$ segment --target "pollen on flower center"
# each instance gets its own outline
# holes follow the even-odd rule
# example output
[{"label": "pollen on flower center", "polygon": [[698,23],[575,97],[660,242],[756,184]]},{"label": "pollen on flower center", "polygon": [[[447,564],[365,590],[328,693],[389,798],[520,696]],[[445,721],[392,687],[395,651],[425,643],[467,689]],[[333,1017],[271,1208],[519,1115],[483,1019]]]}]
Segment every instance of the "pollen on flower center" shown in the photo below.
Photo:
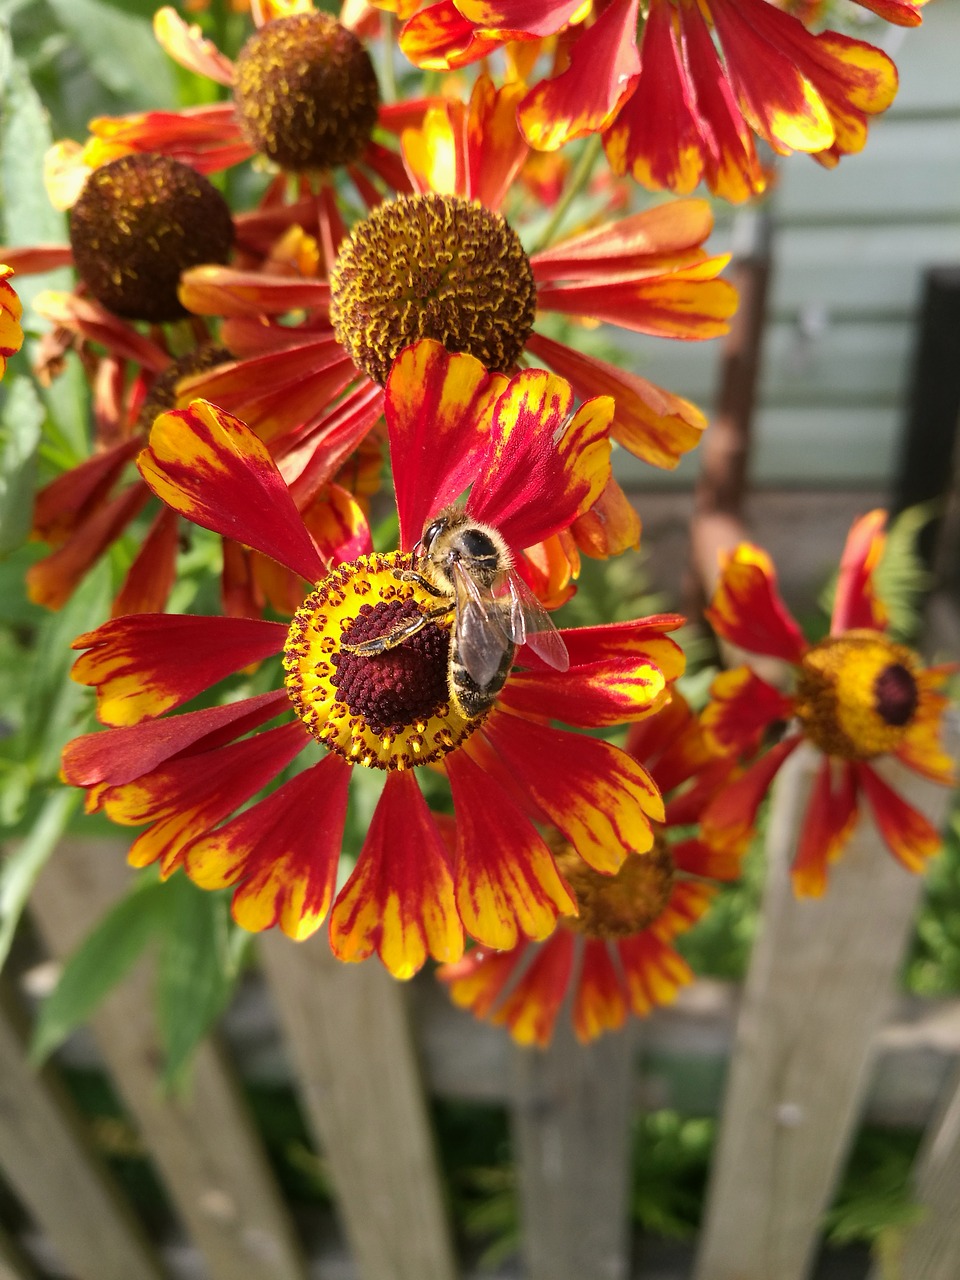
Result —
[{"label": "pollen on flower center", "polygon": [[635,935],[650,925],[663,913],[670,899],[675,877],[675,864],[668,845],[658,833],[653,848],[647,853],[629,855],[615,876],[602,875],[590,867],[567,845],[555,856],[561,872],[572,889],[579,908],[578,917],[564,917],[562,922],[565,927],[593,938],[611,939]]},{"label": "pollen on flower center", "polygon": [[336,337],[371,379],[383,385],[397,352],[420,338],[434,338],[453,353],[468,352],[493,371],[506,372],[513,367],[532,331],[536,307],[536,292],[532,269],[518,236],[500,215],[479,204],[458,197],[427,194],[382,203],[356,227],[343,246],[331,276],[331,317]]},{"label": "pollen on flower center", "polygon": [[[307,596],[291,622],[284,650],[287,692],[300,719],[319,742],[353,763],[390,770],[403,769],[437,760],[460,744],[480,722],[465,720],[450,703],[447,680],[451,621],[445,615],[435,616],[438,600],[415,581],[403,581],[397,574],[408,567],[410,558],[394,553],[360,557],[356,562],[338,566]],[[378,652],[357,653],[354,647],[387,637],[399,641]]]},{"label": "pollen on flower center", "polygon": [[321,11],[288,15],[266,23],[247,40],[236,61],[234,97],[241,128],[250,145],[283,168],[291,171],[326,170],[355,162],[366,148],[377,120],[380,96],[372,61],[359,39],[331,16]]},{"label": "pollen on flower center", "polygon": [[123,156],[90,172],[70,215],[70,241],[77,272],[95,298],[116,315],[157,323],[177,319],[187,314],[176,293],[183,270],[201,263],[225,263],[235,238],[231,213],[223,197],[202,174],[169,156],[142,153]]},{"label": "pollen on flower center", "polygon": [[876,632],[862,630],[827,639],[804,654],[796,698],[796,710],[808,736],[825,753],[852,760],[865,760],[894,750],[903,739],[918,706],[917,659],[910,649],[892,642]]}]

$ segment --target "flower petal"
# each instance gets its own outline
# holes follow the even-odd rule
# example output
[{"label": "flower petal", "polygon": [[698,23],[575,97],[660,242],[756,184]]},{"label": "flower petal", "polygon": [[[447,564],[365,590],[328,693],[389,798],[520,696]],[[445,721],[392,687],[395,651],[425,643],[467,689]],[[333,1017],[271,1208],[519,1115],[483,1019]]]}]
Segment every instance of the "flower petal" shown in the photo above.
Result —
[{"label": "flower petal", "polygon": [[126,576],[112,607],[112,616],[116,617],[138,613],[159,613],[163,611],[176,580],[176,561],[179,544],[179,517],[168,508],[163,508],[153,522]]},{"label": "flower petal", "polygon": [[876,824],[885,843],[896,858],[908,871],[920,874],[926,869],[927,860],[941,849],[942,841],[941,835],[925,816],[895,792],[869,764],[857,763],[851,767],[855,770],[857,784],[869,802]]},{"label": "flower petal", "polygon": [[522,934],[539,940],[551,933],[559,914],[576,915],[576,904],[557,869],[551,851],[526,816],[493,776],[473,762],[463,750],[446,757],[446,766],[454,802],[457,827],[457,844],[455,874],[457,904],[467,932],[485,945],[502,951],[514,947]]},{"label": "flower petal", "polygon": [[400,550],[409,550],[419,538],[429,517],[456,498],[475,476],[478,457],[485,444],[497,398],[508,382],[503,375],[490,375],[472,355],[448,353],[439,342],[426,338],[401,351],[393,365],[385,387],[385,405],[400,527]]},{"label": "flower petal", "polygon": [[319,581],[326,569],[271,456],[257,436],[237,418],[207,401],[195,400],[186,410],[173,410],[158,417],[151,432],[149,443],[137,463],[149,487],[168,505],[194,522],[260,551],[297,572],[309,583]]},{"label": "flower petal", "polygon": [[82,634],[74,640],[72,648],[89,650],[75,662],[71,675],[78,683],[92,685],[97,689],[98,715],[105,724],[130,725],[176,707],[234,672],[281,651],[287,631],[281,624],[251,619],[142,614],[110,620],[92,632]]},{"label": "flower petal", "polygon": [[654,840],[650,820],[663,821],[663,806],[658,791],[644,768],[620,749],[604,741],[559,730],[495,709],[481,730],[502,765],[530,803],[565,835],[582,858],[601,873],[615,873],[629,853],[649,851]]},{"label": "flower petal", "polygon": [[514,948],[506,952],[490,951],[480,947],[473,948],[457,962],[443,966],[437,970],[437,978],[448,986],[450,998],[457,1007],[468,1009],[479,1019],[486,1018],[531,945],[523,940]]},{"label": "flower petal", "polygon": [[951,700],[938,690],[944,681],[960,669],[960,664],[950,663],[929,668],[917,674],[919,702],[904,739],[894,753],[905,765],[933,781],[947,785],[954,785],[956,781],[956,761],[943,747],[944,717]]},{"label": "flower petal", "polygon": [[887,518],[886,511],[876,509],[855,521],[848,535],[841,560],[831,623],[831,634],[836,635],[850,629],[861,628],[884,631],[888,622],[888,612],[876,593],[873,576],[882,557],[886,542],[885,530]]},{"label": "flower petal", "polygon": [[567,929],[559,928],[541,945],[536,948],[533,958],[490,1019],[494,1023],[506,1026],[514,1040],[521,1045],[535,1044],[542,1048],[549,1044],[570,981],[574,955],[574,937]]},{"label": "flower petal", "polygon": [[414,15],[405,25],[401,33],[400,46],[403,53],[416,66],[430,70],[445,70],[462,67],[496,50],[501,42],[497,36],[475,30],[474,24],[463,17],[452,0],[441,0]]},{"label": "flower petal", "polygon": [[786,759],[804,739],[799,733],[786,738],[755,761],[737,778],[727,784],[708,804],[701,817],[701,833],[704,840],[722,847],[731,847],[752,835],[756,822],[757,812],[776,774]]},{"label": "flower petal", "polygon": [[655,1006],[662,1006],[672,1003],[681,987],[693,982],[694,975],[686,961],[668,944],[662,941],[649,929],[636,936],[620,939],[617,945],[628,991],[631,1010],[638,1016],[644,1016]]},{"label": "flower petal", "polygon": [[421,968],[428,955],[440,961],[456,961],[463,952],[463,931],[455,907],[453,879],[444,842],[412,773],[389,773],[356,867],[337,898],[330,918],[330,942],[335,955],[346,961],[364,960],[375,950],[392,976],[406,980]]},{"label": "flower petal", "polygon": [[734,552],[721,556],[721,572],[711,603],[704,615],[719,635],[750,652],[783,658],[787,662],[798,664],[808,647],[803,635],[779,595],[775,568],[768,554],[752,544],[742,542]]},{"label": "flower petal", "polygon": [[791,869],[791,879],[796,897],[821,897],[827,885],[827,868],[839,855],[851,836],[857,819],[857,794],[854,774],[848,763],[824,758],[818,767],[801,827],[797,850]]},{"label": "flower petal", "polygon": [[467,503],[467,510],[477,519],[494,525],[512,547],[520,548],[538,543],[564,528],[596,501],[610,479],[610,444],[607,432],[615,406],[609,397],[598,397],[584,403],[568,421],[574,397],[568,381],[543,370],[525,370],[511,379],[497,401],[489,441]]},{"label": "flower petal", "polygon": [[619,1029],[626,1022],[627,1004],[623,981],[614,965],[609,946],[599,939],[586,938],[579,977],[575,990],[572,1017],[575,1034],[581,1043],[588,1043],[605,1032]]},{"label": "flower petal", "polygon": [[710,686],[710,701],[702,713],[701,720],[705,741],[714,751],[723,753],[748,751],[755,748],[765,730],[778,721],[789,719],[793,713],[793,700],[760,677],[750,667],[742,666],[719,673]]},{"label": "flower petal", "polygon": [[235,920],[243,928],[255,933],[278,925],[290,937],[299,942],[314,933],[326,916],[334,891],[346,810],[350,767],[333,753],[296,776],[225,825],[189,845],[182,856],[187,875],[203,889],[220,889],[240,882],[231,903]]},{"label": "flower petal", "polygon": [[554,671],[518,672],[512,674],[499,700],[500,705],[523,716],[558,719],[568,724],[590,728],[616,725],[652,714],[667,697],[667,681],[658,667],[647,661],[634,659],[602,662],[576,668],[575,674]]}]

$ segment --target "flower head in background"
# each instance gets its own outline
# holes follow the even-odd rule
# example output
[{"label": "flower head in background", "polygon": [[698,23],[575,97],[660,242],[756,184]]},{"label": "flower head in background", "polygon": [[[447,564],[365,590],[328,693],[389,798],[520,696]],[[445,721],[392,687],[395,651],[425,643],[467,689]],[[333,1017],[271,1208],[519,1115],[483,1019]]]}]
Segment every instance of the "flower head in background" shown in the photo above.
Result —
[{"label": "flower head in background", "polygon": [[[149,824],[130,850],[134,865],[159,862],[163,876],[180,866],[203,888],[235,886],[234,915],[253,931],[277,924],[297,939],[319,927],[333,899],[351,772],[356,764],[383,770],[386,781],[356,866],[329,912],[331,945],[341,959],[362,959],[376,951],[393,974],[408,977],[430,956],[453,961],[463,949],[463,927],[490,947],[512,947],[520,936],[544,937],[575,902],[535,822],[551,822],[589,865],[612,874],[630,853],[650,849],[663,804],[648,774],[631,756],[597,738],[551,727],[552,719],[589,729],[640,719],[659,707],[683,665],[682,651],[665,633],[681,624],[676,614],[562,632],[570,670],[554,670],[525,645],[491,708],[471,718],[450,698],[451,610],[411,567],[424,527],[468,487],[467,516],[497,530],[522,570],[522,550],[564,528],[594,500],[609,478],[609,400],[590,400],[573,415],[570,385],[550,373],[488,374],[477,361],[426,340],[401,353],[386,384],[386,407],[400,526],[399,551],[374,554],[365,520],[348,503],[340,514],[354,534],[353,555],[340,563],[310,534],[265,446],[240,422],[206,402],[159,417],[139,466],[152,489],[180,514],[257,549],[314,585],[290,626],[260,620],[152,615],[117,619],[77,640],[76,680],[96,686],[100,718],[114,728],[75,740],[64,754],[64,777],[88,790],[88,805],[127,825]],[[286,671],[285,684],[252,698],[166,716],[233,673],[279,653]],[[438,767],[448,779],[458,826],[451,859],[417,783],[417,765]],[[250,808],[241,808],[304,750],[320,743],[328,752]],[[395,631],[407,627],[404,642],[372,654],[363,646]]]},{"label": "flower head in background", "polygon": [[953,763],[939,742],[947,699],[940,690],[956,665],[923,666],[917,653],[887,636],[887,614],[874,588],[874,572],[884,549],[886,512],[876,510],[854,522],[842,558],[829,635],[817,644],[808,644],[780,597],[772,561],[760,548],[744,543],[725,561],[707,616],[719,636],[751,652],[781,659],[795,668],[794,692],[785,694],[744,665],[720,674],[714,682],[702,722],[709,740],[720,750],[737,753],[754,747],[762,734],[784,720],[795,722],[785,737],[715,798],[703,816],[704,831],[737,833],[752,828],[761,801],[782,763],[801,742],[809,741],[825,755],[817,773],[792,870],[795,891],[800,895],[820,895],[826,887],[828,864],[840,854],[855,825],[861,798],[865,799],[890,852],[910,871],[919,872],[940,846],[941,837],[926,818],[898,795],[875,766],[885,757],[893,757],[912,770],[945,786],[954,781]]},{"label": "flower head in background", "polygon": [[5,374],[7,359],[19,351],[23,343],[24,335],[21,322],[22,316],[22,304],[9,279],[14,273],[12,267],[0,263],[0,379]]},{"label": "flower head in background", "polygon": [[481,1018],[505,1026],[520,1044],[548,1045],[566,1001],[575,1033],[582,1043],[623,1025],[629,1013],[644,1017],[654,1006],[669,1004],[694,975],[672,942],[698,921],[716,893],[716,883],[737,877],[744,842],[712,844],[683,834],[737,766],[733,757],[720,757],[706,745],[699,724],[676,691],[666,707],[631,728],[626,751],[648,769],[665,798],[665,816],[649,855],[628,857],[614,875],[602,875],[576,857],[558,832],[551,837],[557,861],[576,898],[577,915],[562,915],[554,933],[542,943],[524,942],[506,953],[475,947],[461,961],[441,967],[437,976],[448,985],[452,1000]]},{"label": "flower head in background", "polygon": [[[614,0],[606,5],[529,3],[516,0],[443,0],[416,13],[402,30],[401,47],[417,65],[433,68],[458,67],[485,56],[508,41],[539,41],[556,36],[558,72],[534,85],[518,105],[520,125],[532,146],[550,151],[586,134],[601,133],[611,166],[652,188],[687,193],[704,180],[715,194],[737,203],[763,192],[768,180],[753,143],[757,136],[779,155],[806,151],[828,167],[865,145],[868,117],[888,108],[897,90],[897,73],[891,59],[869,44],[829,30],[814,35],[799,19],[765,0],[650,0],[641,20],[639,0]],[[920,20],[916,4],[866,0],[868,6],[893,21],[909,24]]]}]

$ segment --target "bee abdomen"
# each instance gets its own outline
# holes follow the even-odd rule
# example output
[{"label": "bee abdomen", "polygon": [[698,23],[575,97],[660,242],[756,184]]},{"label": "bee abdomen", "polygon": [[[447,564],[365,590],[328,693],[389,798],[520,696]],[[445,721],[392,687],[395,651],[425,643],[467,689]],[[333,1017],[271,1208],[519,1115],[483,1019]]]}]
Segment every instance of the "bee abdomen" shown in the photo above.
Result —
[{"label": "bee abdomen", "polygon": [[486,714],[492,706],[505,683],[513,663],[516,647],[511,645],[504,653],[494,674],[488,682],[482,685],[475,681],[459,658],[454,645],[451,650],[448,671],[448,687],[452,701],[466,718],[474,719]]}]

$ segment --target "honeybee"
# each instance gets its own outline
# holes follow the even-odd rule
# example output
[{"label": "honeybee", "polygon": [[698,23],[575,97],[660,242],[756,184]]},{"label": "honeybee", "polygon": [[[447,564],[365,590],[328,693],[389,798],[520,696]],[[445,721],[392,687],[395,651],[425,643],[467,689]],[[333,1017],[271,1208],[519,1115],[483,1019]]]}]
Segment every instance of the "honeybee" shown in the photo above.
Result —
[{"label": "honeybee", "polygon": [[541,659],[560,672],[569,669],[569,657],[563,639],[546,611],[515,569],[511,552],[497,529],[473,520],[462,507],[452,505],[427,524],[411,558],[411,569],[398,571],[401,580],[414,581],[438,600],[437,605],[385,635],[344,647],[353,653],[372,656],[398,646],[429,622],[455,615],[448,660],[447,684],[452,705],[468,720],[482,716],[493,704],[510,673],[517,647],[526,643]]}]

